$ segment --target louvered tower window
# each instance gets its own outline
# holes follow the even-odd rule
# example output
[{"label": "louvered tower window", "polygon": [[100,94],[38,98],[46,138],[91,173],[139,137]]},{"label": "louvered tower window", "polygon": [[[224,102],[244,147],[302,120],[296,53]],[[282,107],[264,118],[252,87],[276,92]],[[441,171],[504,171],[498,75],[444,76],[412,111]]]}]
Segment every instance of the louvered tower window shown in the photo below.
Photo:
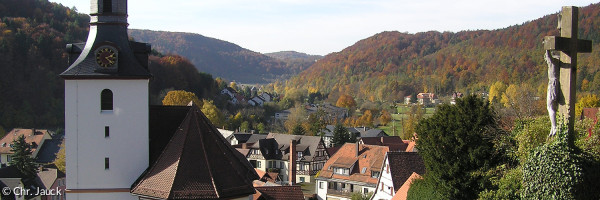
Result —
[{"label": "louvered tower window", "polygon": [[112,91],[108,89],[104,89],[101,93],[101,110],[113,110],[113,95]]}]

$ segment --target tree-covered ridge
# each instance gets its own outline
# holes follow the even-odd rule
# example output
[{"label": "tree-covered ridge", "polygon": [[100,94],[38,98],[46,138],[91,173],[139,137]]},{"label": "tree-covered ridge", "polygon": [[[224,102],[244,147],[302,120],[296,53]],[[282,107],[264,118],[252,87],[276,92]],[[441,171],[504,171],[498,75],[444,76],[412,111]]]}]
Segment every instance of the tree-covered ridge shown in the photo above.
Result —
[{"label": "tree-covered ridge", "polygon": [[[3,96],[0,100],[0,135],[9,130],[16,127],[29,127],[55,129],[64,126],[64,80],[60,78],[59,74],[68,68],[68,55],[65,51],[65,45],[69,43],[84,42],[87,38],[89,26],[89,16],[55,3],[51,3],[46,0],[6,0],[0,2],[0,64],[0,92]],[[194,66],[186,59],[178,55],[164,56],[150,56],[149,70],[154,76],[150,82],[150,91],[151,101],[158,105],[168,90],[179,89],[193,92],[199,97],[212,99],[217,92],[215,81],[211,75],[198,72]]]},{"label": "tree-covered ridge", "polygon": [[0,64],[0,92],[3,96],[0,100],[0,128],[25,127],[57,127],[63,125],[64,99],[63,82],[57,75],[67,68],[67,55],[64,51],[65,43],[83,42],[87,37],[89,17],[59,4],[36,0],[7,0],[0,2]]},{"label": "tree-covered ridge", "polygon": [[167,32],[163,31],[137,30],[129,30],[129,35],[138,41],[151,43],[154,49],[160,52],[182,55],[190,60],[196,67],[199,71],[211,74],[217,77],[222,77],[226,79],[244,83],[266,83],[278,78],[288,78],[292,74],[300,73],[296,65],[289,65],[285,62],[241,47],[232,43],[208,37],[193,33]]},{"label": "tree-covered ridge", "polygon": [[[491,84],[497,81],[514,84],[527,83],[536,88],[545,86],[546,66],[543,60],[542,37],[550,35],[558,35],[556,13],[523,24],[496,30],[463,31],[457,33],[432,31],[413,34],[394,32],[383,32],[358,42],[340,52],[328,55],[302,73],[287,82],[287,89],[310,89],[332,94],[351,94],[364,100],[379,101],[397,100],[416,92],[432,92],[449,96],[453,91],[474,92],[486,92]],[[594,52],[589,54],[580,54],[578,81],[578,89],[582,89],[600,92],[600,76],[596,77],[600,61],[600,46],[596,44],[600,41],[600,10],[599,3],[580,9],[580,38],[594,40]]]},{"label": "tree-covered ridge", "polygon": [[286,64],[286,68],[290,70],[290,77],[299,73],[305,70],[309,67],[313,65],[319,59],[323,58],[323,56],[317,55],[309,55],[309,54],[292,51],[280,51],[282,52],[267,53],[264,55],[284,61]]}]

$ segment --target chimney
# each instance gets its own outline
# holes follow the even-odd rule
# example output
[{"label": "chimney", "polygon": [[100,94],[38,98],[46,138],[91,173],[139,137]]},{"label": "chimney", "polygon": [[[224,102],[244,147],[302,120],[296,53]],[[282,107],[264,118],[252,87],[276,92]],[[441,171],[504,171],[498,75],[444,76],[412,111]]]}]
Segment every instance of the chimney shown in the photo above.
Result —
[{"label": "chimney", "polygon": [[355,150],[356,154],[356,157],[359,157],[359,143],[358,142],[355,143],[356,145],[355,144],[356,148],[356,152]]},{"label": "chimney", "polygon": [[296,147],[296,140],[294,140],[292,139],[290,143],[289,152],[289,182],[290,186],[292,186],[296,184],[296,162],[297,158]]}]

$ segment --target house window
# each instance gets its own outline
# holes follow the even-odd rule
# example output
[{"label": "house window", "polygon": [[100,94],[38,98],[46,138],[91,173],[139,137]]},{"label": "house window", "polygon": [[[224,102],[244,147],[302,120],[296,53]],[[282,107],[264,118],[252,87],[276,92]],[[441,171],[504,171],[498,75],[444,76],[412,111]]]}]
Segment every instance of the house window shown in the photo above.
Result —
[{"label": "house window", "polygon": [[109,162],[109,158],[107,157],[105,157],[105,170],[108,170],[110,166]]},{"label": "house window", "polygon": [[104,0],[103,3],[103,12],[106,13],[111,13],[112,11],[112,0]]},{"label": "house window", "polygon": [[304,183],[305,181],[305,177],[299,177],[301,183]]},{"label": "house window", "polygon": [[378,178],[380,173],[380,172],[375,171],[371,171],[371,177],[374,178]]},{"label": "house window", "polygon": [[104,89],[101,93],[101,110],[113,110],[113,95],[112,91],[108,89]]},{"label": "house window", "polygon": [[7,155],[7,163],[11,162],[12,158],[11,160],[11,155]]},{"label": "house window", "polygon": [[323,186],[323,182],[319,182],[319,189],[324,189]]},{"label": "house window", "polygon": [[261,161],[256,161],[257,165],[257,168],[261,168]]},{"label": "house window", "polygon": [[109,126],[105,126],[105,138],[108,138],[110,135],[110,130]]},{"label": "house window", "polygon": [[368,193],[368,188],[363,188],[363,193],[366,194]]}]

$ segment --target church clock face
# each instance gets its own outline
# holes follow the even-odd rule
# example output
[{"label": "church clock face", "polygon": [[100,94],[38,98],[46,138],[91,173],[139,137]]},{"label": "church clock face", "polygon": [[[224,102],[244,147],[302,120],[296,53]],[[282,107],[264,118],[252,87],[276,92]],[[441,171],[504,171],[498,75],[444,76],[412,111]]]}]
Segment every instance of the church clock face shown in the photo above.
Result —
[{"label": "church clock face", "polygon": [[105,47],[101,47],[96,50],[96,60],[97,64],[103,68],[111,68],[116,66],[117,60],[118,59],[117,52],[114,48],[103,46]]}]

